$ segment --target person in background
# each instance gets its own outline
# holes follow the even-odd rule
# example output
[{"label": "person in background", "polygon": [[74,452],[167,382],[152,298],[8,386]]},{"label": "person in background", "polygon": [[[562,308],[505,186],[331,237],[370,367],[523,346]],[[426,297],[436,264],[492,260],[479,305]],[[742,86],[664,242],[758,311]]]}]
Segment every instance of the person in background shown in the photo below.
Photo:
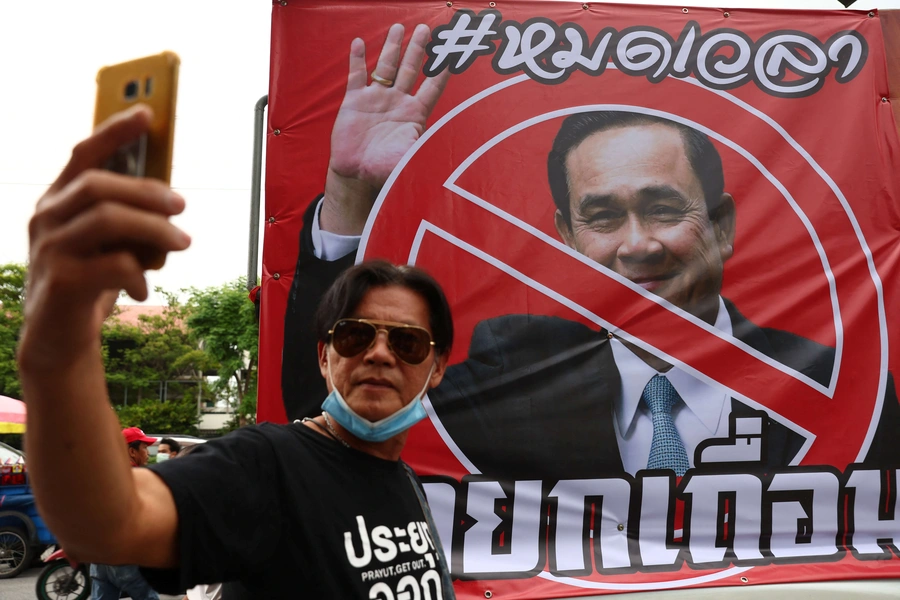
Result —
[{"label": "person in background", "polygon": [[[159,596],[150,586],[140,573],[138,565],[116,565],[90,564],[90,573],[92,583],[91,600],[117,600],[121,597],[123,592],[134,600],[158,600]],[[122,430],[122,435],[127,449],[127,453],[132,467],[146,467],[149,460],[148,446],[156,443],[157,439],[146,436],[139,427],[130,427]]]},{"label": "person in background", "polygon": [[130,427],[122,430],[122,434],[126,444],[129,458],[132,467],[146,467],[149,461],[149,455],[148,446],[156,443],[157,439],[147,436],[139,427]]},{"label": "person in background", "polygon": [[169,438],[162,438],[160,441],[157,456],[157,462],[159,462],[171,459],[181,455],[182,449],[180,443],[173,439]]}]

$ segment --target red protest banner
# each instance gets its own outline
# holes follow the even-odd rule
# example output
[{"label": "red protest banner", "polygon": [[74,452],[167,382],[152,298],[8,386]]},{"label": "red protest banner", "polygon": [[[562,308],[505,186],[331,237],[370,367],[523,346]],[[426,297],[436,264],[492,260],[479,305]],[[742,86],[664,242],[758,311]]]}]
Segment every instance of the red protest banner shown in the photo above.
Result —
[{"label": "red protest banner", "polygon": [[[875,509],[879,497],[893,498],[893,479],[876,471],[896,467],[898,451],[890,433],[900,415],[891,372],[896,371],[897,268],[895,215],[897,134],[891,105],[881,18],[863,12],[733,11],[521,2],[492,7],[404,2],[386,6],[305,2],[274,8],[260,377],[259,419],[281,421],[316,412],[325,390],[316,366],[309,312],[343,262],[322,261],[309,207],[338,175],[371,204],[355,259],[381,257],[426,268],[443,284],[454,311],[457,335],[445,381],[428,395],[429,419],[413,429],[404,457],[425,479],[460,592],[498,592],[528,597],[739,583],[896,576],[897,562],[866,562],[887,552],[872,540],[893,537],[893,508]],[[655,373],[669,382],[678,399],[670,415],[688,466],[677,481],[654,459],[657,430],[645,386]],[[379,58],[380,49],[393,22],[406,25],[404,38]],[[395,69],[407,47],[418,48],[422,66]],[[364,119],[367,135],[351,135]]]}]

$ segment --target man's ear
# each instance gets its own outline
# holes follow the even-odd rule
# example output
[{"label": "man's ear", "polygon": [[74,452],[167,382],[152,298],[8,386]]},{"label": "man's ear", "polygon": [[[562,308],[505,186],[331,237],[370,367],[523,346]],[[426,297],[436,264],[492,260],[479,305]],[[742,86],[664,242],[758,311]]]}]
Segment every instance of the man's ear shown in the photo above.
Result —
[{"label": "man's ear", "polygon": [[449,359],[449,353],[443,353],[436,356],[436,360],[435,367],[430,379],[428,389],[436,388],[441,382],[446,371],[447,364]]},{"label": "man's ear", "polygon": [[326,380],[326,384],[330,385],[327,368],[327,364],[328,359],[327,352],[327,345],[320,341],[317,343],[318,360],[322,377]]},{"label": "man's ear", "polygon": [[570,225],[560,211],[557,209],[554,215],[554,221],[555,227],[562,241],[568,246],[573,249],[575,249],[574,242],[574,236]]},{"label": "man's ear", "polygon": [[720,254],[723,262],[729,259],[733,255],[734,249],[734,240],[736,224],[736,213],[734,200],[730,193],[723,193],[719,204],[714,210],[710,212],[710,219],[713,225]]}]

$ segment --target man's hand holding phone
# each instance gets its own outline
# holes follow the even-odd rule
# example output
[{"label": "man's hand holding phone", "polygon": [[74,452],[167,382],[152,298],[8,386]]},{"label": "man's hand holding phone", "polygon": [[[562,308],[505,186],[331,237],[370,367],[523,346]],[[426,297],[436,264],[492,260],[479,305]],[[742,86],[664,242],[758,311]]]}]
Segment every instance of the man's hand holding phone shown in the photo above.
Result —
[{"label": "man's hand holding phone", "polygon": [[[141,555],[159,566],[175,566],[177,517],[171,494],[159,478],[131,467],[122,447],[121,426],[110,403],[101,347],[101,328],[121,289],[138,301],[149,296],[144,270],[162,265],[168,252],[187,249],[191,239],[169,220],[184,210],[185,202],[167,183],[170,165],[177,59],[171,52],[102,69],[98,77],[98,100],[93,134],[75,146],[68,164],[40,199],[29,225],[30,257],[25,303],[25,322],[18,349],[19,374],[28,408],[26,441],[31,485],[45,519],[74,561],[110,563],[117,559],[133,563]],[[110,157],[129,155],[137,139],[141,149],[134,160],[125,161],[129,167],[143,160],[145,179],[110,171]]]},{"label": "man's hand holding phone", "polygon": [[185,201],[160,180],[134,178],[101,169],[117,149],[145,134],[152,120],[152,110],[145,106],[139,105],[112,117],[98,127],[91,136],[76,146],[69,162],[38,203],[30,224],[30,258],[26,308],[26,324],[20,347],[20,360],[26,363],[73,359],[81,352],[97,352],[100,343],[99,330],[119,292],[123,288],[134,300],[144,300],[149,295],[144,270],[158,265],[168,252],[187,249],[190,237],[171,223],[168,218],[184,211]]}]

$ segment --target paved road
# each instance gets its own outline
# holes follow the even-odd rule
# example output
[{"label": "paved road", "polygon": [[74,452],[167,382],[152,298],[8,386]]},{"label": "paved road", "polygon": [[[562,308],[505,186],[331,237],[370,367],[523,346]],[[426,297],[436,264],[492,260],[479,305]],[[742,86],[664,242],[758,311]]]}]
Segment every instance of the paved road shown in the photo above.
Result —
[{"label": "paved road", "polygon": [[0,579],[0,597],[4,600],[36,600],[35,588],[37,577],[41,571],[41,567],[37,567],[28,570],[14,578],[8,579]]},{"label": "paved road", "polygon": [[37,576],[40,572],[41,568],[33,568],[21,574],[16,578],[0,580],[0,596],[5,600],[36,600],[35,589]]},{"label": "paved road", "polygon": [[[15,578],[9,579],[0,579],[0,597],[3,600],[36,600],[35,588],[37,579],[42,567],[37,567],[26,571]],[[160,595],[160,600],[181,600],[182,596],[174,596]]]}]

